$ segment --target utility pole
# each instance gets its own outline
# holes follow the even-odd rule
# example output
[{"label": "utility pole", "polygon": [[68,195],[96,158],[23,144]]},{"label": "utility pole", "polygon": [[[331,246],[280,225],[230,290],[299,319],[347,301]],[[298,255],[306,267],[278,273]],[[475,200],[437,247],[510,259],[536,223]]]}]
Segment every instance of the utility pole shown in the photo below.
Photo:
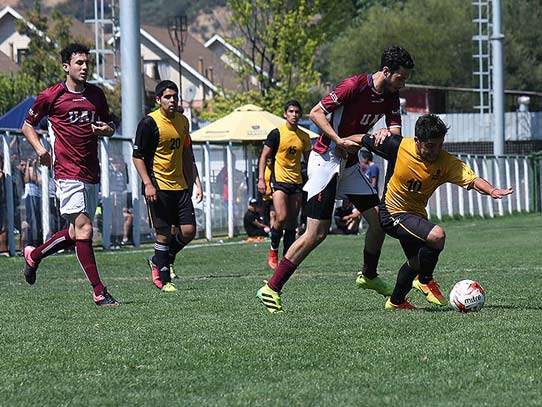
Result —
[{"label": "utility pole", "polygon": [[168,20],[168,33],[172,42],[177,48],[178,61],[179,81],[179,99],[182,108],[182,94],[182,74],[181,57],[187,38],[187,15],[178,15]]},{"label": "utility pole", "polygon": [[493,0],[493,10],[492,14],[493,18],[491,42],[492,44],[492,61],[493,71],[492,75],[493,85],[493,98],[494,132],[494,155],[499,156],[504,155],[505,140],[504,123],[504,99],[503,50],[504,36],[502,32],[502,15],[501,0]]}]

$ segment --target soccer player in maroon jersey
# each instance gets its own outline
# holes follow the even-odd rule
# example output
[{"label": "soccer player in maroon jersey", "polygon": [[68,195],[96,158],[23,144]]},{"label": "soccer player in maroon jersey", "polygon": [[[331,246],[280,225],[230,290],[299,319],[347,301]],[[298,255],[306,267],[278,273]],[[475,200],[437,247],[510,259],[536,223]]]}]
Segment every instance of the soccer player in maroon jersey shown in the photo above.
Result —
[{"label": "soccer player in maroon jersey", "polygon": [[[92,245],[93,228],[92,222],[96,209],[99,177],[98,144],[98,137],[111,137],[114,132],[113,124],[109,122],[109,108],[103,91],[98,87],[87,83],[89,64],[88,58],[89,48],[80,44],[70,44],[61,51],[62,67],[66,74],[66,80],[42,91],[29,111],[22,132],[38,154],[40,163],[49,167],[54,160],[54,174],[60,205],[60,213],[69,220],[69,227],[56,233],[45,243],[37,247],[28,246],[24,248],[25,267],[24,274],[26,281],[30,284],[35,284],[37,268],[42,259],[60,250],[75,246],[76,255],[81,266],[93,288],[95,304],[99,306],[115,306],[119,304],[109,293],[101,281],[97,268]],[[53,161],[48,150],[42,145],[34,128],[44,116],[48,116],[50,126],[55,137]]]},{"label": "soccer player in maroon jersey", "polygon": [[311,151],[307,170],[309,178],[303,189],[308,192],[306,232],[293,244],[282,259],[270,280],[258,291],[257,296],[269,312],[282,312],[280,293],[284,285],[307,255],[323,241],[328,234],[336,198],[348,197],[369,223],[365,241],[363,269],[356,280],[357,287],[372,289],[385,296],[391,295],[393,288],[377,275],[377,266],[385,234],[379,224],[376,207],[379,203],[378,194],[361,170],[358,155],[361,144],[345,138],[357,134],[366,134],[381,117],[385,115],[387,127],[376,131],[374,135],[380,141],[391,135],[401,133],[401,117],[398,91],[404,86],[414,66],[414,61],[406,50],[396,45],[383,50],[380,67],[376,73],[354,76],[344,80],[311,110],[310,117],[321,130],[321,135]]}]

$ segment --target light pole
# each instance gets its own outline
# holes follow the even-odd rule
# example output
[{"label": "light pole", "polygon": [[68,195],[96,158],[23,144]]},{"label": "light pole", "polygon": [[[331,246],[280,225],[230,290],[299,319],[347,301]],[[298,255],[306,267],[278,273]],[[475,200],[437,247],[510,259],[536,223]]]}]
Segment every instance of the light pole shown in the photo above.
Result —
[{"label": "light pole", "polygon": [[168,33],[172,42],[177,48],[178,60],[179,82],[179,95],[181,106],[182,108],[182,76],[181,55],[184,48],[187,38],[187,15],[178,15],[174,17],[169,19],[168,24]]}]

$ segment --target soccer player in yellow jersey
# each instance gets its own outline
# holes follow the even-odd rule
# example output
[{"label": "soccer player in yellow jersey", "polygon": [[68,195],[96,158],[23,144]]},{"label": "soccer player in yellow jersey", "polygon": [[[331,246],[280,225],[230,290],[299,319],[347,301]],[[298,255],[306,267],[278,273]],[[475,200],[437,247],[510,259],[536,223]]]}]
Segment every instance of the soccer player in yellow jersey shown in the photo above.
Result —
[{"label": "soccer player in yellow jersey", "polygon": [[[176,291],[175,285],[171,282],[170,267],[171,259],[194,238],[196,230],[195,214],[191,198],[193,185],[196,177],[190,140],[188,119],[177,111],[178,97],[178,87],[173,81],[165,80],[156,85],[155,96],[160,108],[150,113],[140,121],[137,129],[133,154],[133,162],[143,182],[144,193],[148,208],[150,225],[156,230],[156,239],[153,256],[150,263],[154,285],[166,293]],[[171,226],[178,227],[178,233],[172,237]]]},{"label": "soccer player in yellow jersey", "polygon": [[379,209],[380,224],[387,234],[399,240],[407,259],[400,269],[394,291],[386,303],[385,309],[417,309],[406,300],[407,293],[414,287],[423,293],[428,301],[437,305],[445,305],[449,302],[441,293],[433,275],[439,256],[445,245],[445,231],[428,220],[425,208],[430,197],[439,186],[447,182],[451,182],[468,190],[473,189],[484,195],[489,195],[496,200],[513,193],[512,188],[502,189],[495,188],[486,180],[477,176],[465,163],[443,149],[444,139],[448,129],[446,125],[437,115],[427,114],[419,118],[415,124],[415,138],[404,138],[398,135],[393,135],[385,140],[381,145],[375,146],[374,138],[369,134],[362,136],[352,136],[352,140],[356,142],[360,140],[365,147],[388,160],[387,181]]},{"label": "soccer player in yellow jersey", "polygon": [[278,253],[280,241],[284,233],[283,248],[284,255],[295,240],[296,234],[296,223],[301,205],[302,193],[301,157],[308,161],[311,145],[309,135],[297,127],[301,114],[301,106],[298,101],[290,100],[285,104],[284,113],[286,120],[285,124],[271,131],[268,136],[261,154],[259,162],[259,168],[258,191],[265,195],[266,191],[265,180],[266,159],[271,156],[273,160],[270,186],[273,194],[273,204],[275,211],[275,220],[271,230],[271,246],[268,259],[268,266],[275,271],[278,263]]}]

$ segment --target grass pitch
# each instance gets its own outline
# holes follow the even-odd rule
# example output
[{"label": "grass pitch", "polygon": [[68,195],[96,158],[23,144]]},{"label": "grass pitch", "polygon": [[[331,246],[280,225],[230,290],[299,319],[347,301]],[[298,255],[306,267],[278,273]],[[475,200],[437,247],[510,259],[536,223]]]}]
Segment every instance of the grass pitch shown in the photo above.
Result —
[{"label": "grass pitch", "polygon": [[[100,308],[93,305],[90,287],[73,254],[53,256],[41,263],[36,286],[27,286],[21,274],[23,259],[0,259],[0,406],[331,406],[430,406],[483,405],[487,406],[540,405],[542,398],[542,306],[539,299],[542,288],[542,215],[534,214],[487,220],[475,219],[440,223],[447,231],[447,242],[435,275],[446,294],[457,280],[468,278],[478,280],[486,290],[487,300],[482,312],[464,315],[430,305],[416,292],[411,293],[412,304],[424,308],[422,312],[385,312],[384,298],[373,292],[355,289],[354,280],[361,263],[362,236],[330,236],[302,265],[286,286],[283,295],[284,315],[270,315],[256,300],[255,292],[270,275],[266,267],[267,243],[188,247],[177,260],[179,294],[162,294],[151,285],[144,258],[151,252],[96,252],[98,265],[107,287],[124,304],[116,309]],[[379,267],[383,277],[393,282],[404,257],[397,241],[387,237]]]}]

